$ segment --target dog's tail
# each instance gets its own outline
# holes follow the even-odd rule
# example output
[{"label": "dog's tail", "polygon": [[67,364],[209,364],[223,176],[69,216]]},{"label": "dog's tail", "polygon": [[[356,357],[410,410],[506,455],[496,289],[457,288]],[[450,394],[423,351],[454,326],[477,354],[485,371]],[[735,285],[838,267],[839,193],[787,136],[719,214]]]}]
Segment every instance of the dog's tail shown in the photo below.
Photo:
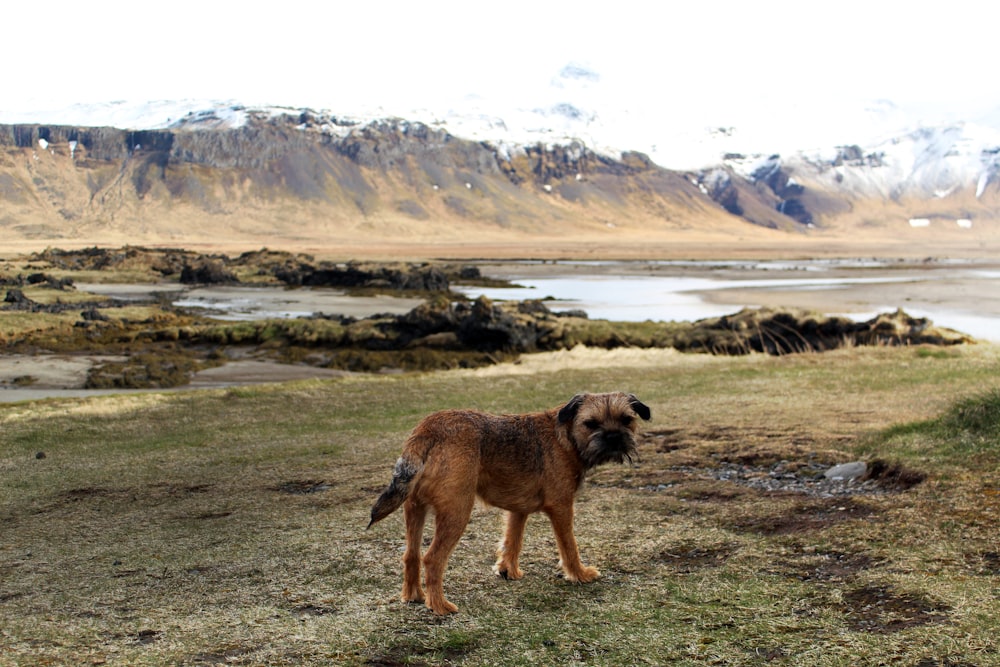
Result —
[{"label": "dog's tail", "polygon": [[414,479],[423,467],[423,462],[411,459],[404,453],[395,464],[393,477],[390,483],[374,504],[371,511],[371,518],[368,528],[387,516],[400,507],[410,492],[411,485]]}]

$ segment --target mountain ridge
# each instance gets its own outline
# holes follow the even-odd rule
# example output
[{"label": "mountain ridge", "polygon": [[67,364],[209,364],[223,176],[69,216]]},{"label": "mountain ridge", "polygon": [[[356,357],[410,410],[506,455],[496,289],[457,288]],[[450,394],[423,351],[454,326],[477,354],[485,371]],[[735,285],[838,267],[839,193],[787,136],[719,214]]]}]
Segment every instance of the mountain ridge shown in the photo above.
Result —
[{"label": "mountain ridge", "polygon": [[788,234],[820,240],[860,234],[889,239],[914,226],[929,226],[924,235],[961,238],[972,227],[978,239],[996,239],[1000,212],[1000,140],[978,126],[958,125],[914,131],[871,147],[847,145],[812,154],[772,155],[723,154],[717,164],[689,170],[667,170],[643,152],[603,149],[573,136],[572,123],[593,120],[573,105],[554,111],[569,124],[530,135],[552,141],[504,141],[506,123],[495,118],[476,120],[500,130],[493,139],[458,137],[448,123],[344,116],[304,109],[254,108],[226,104],[205,108],[192,105],[160,129],[147,122],[140,130],[36,123],[0,124],[0,227],[9,239],[44,240],[135,237],[136,241],[179,241],[193,236],[251,242],[273,237],[311,241],[344,241],[359,237],[457,241],[468,235],[500,241],[512,235],[609,239],[669,238],[696,233],[764,241]]}]

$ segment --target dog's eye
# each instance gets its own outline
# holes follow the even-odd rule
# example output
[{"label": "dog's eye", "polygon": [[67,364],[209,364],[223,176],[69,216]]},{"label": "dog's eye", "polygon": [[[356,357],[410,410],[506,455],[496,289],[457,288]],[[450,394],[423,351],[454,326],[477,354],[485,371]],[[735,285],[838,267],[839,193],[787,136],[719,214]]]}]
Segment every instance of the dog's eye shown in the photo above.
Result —
[{"label": "dog's eye", "polygon": [[633,418],[629,415],[625,415],[620,419],[620,423],[624,426],[628,426],[633,422]]},{"label": "dog's eye", "polygon": [[589,429],[594,430],[598,428],[600,424],[598,420],[594,419],[589,419],[584,422],[584,425]]}]

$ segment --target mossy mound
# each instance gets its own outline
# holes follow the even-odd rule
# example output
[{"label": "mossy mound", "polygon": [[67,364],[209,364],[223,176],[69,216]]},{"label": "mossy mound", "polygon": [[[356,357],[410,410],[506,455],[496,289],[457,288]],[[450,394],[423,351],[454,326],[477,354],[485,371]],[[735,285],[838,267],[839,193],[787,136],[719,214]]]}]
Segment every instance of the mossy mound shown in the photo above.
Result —
[{"label": "mossy mound", "polygon": [[880,314],[869,320],[858,322],[844,317],[826,316],[805,311],[763,309],[744,309],[735,314],[693,322],[689,331],[679,334],[673,345],[678,350],[736,355],[759,352],[775,355],[812,351],[819,352],[850,346],[885,345],[889,346],[926,344],[944,346],[972,342],[969,336],[949,329],[935,326],[929,319],[912,317],[902,310]]}]

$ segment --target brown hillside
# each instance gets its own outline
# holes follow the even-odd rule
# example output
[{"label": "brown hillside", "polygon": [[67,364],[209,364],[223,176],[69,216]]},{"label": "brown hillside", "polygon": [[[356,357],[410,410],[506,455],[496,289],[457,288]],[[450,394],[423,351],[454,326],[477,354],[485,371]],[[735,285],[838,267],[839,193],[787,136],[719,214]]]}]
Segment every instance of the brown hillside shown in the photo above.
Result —
[{"label": "brown hillside", "polygon": [[317,129],[306,117],[257,118],[240,129],[135,131],[47,126],[0,126],[0,229],[9,248],[133,243],[228,247],[304,247],[359,254],[402,253],[443,255],[498,254],[532,255],[694,256],[714,247],[709,254],[780,253],[828,254],[860,244],[887,244],[901,252],[946,246],[963,253],[987,252],[996,244],[997,232],[980,226],[972,233],[943,226],[914,234],[905,220],[924,203],[855,201],[815,190],[800,199],[813,209],[807,223],[779,210],[780,202],[769,188],[734,179],[733,205],[699,187],[696,176],[664,170],[636,152],[614,161],[576,144],[564,147],[533,146],[508,157],[487,144],[463,140],[422,124],[388,120],[352,130],[345,138]]}]

